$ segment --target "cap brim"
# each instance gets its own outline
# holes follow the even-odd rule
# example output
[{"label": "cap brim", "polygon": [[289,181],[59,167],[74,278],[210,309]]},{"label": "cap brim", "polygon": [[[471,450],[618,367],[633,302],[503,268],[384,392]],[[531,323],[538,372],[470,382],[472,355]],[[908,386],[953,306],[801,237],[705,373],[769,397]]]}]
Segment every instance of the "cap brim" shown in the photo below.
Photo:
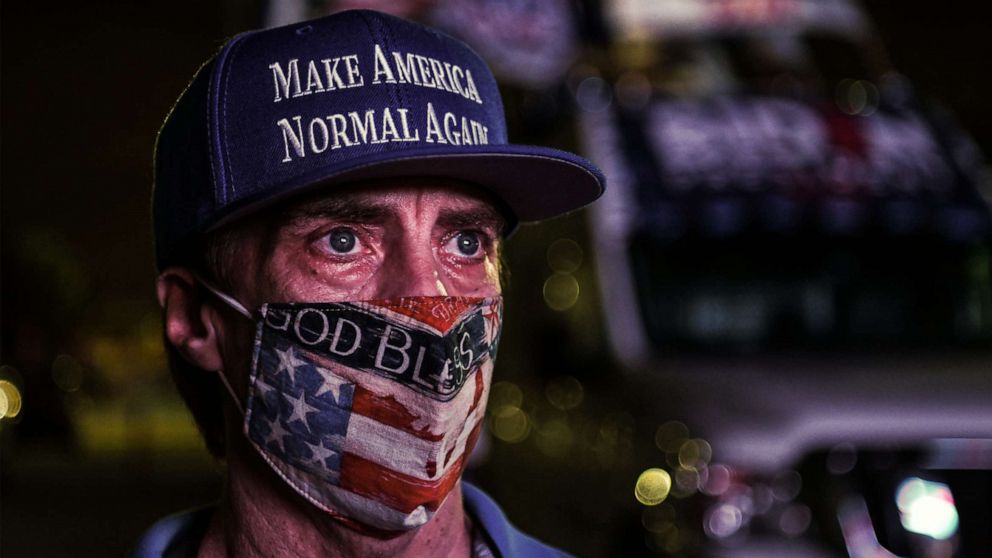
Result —
[{"label": "cap brim", "polygon": [[460,180],[477,185],[492,193],[513,213],[512,217],[522,223],[538,221],[562,215],[583,207],[596,200],[605,190],[605,178],[600,170],[583,158],[571,153],[551,148],[521,145],[484,145],[462,147],[440,146],[409,148],[399,153],[383,153],[357,159],[348,166],[330,174],[317,171],[297,178],[296,183],[269,188],[254,200],[245,200],[207,228],[213,229],[287,198],[330,186],[375,179],[413,177],[440,177]]}]

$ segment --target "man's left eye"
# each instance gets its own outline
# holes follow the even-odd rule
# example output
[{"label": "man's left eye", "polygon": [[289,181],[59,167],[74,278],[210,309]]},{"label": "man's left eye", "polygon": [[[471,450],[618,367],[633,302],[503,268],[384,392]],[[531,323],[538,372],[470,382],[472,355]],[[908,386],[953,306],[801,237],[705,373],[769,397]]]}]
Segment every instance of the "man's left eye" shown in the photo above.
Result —
[{"label": "man's left eye", "polygon": [[333,230],[325,237],[331,252],[337,255],[349,255],[358,252],[359,242],[354,232],[348,228],[340,227]]},{"label": "man's left eye", "polygon": [[468,231],[464,231],[457,234],[449,240],[446,247],[450,253],[464,257],[471,257],[478,256],[481,248],[481,241],[478,233]]}]

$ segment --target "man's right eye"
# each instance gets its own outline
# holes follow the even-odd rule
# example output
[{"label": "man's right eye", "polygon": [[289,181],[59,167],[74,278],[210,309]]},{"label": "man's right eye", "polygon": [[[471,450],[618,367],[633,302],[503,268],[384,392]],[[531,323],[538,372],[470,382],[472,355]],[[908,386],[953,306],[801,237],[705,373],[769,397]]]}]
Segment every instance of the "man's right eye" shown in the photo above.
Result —
[{"label": "man's right eye", "polygon": [[331,252],[337,255],[347,255],[357,253],[359,246],[358,240],[354,232],[347,228],[336,228],[329,233],[326,238]]}]

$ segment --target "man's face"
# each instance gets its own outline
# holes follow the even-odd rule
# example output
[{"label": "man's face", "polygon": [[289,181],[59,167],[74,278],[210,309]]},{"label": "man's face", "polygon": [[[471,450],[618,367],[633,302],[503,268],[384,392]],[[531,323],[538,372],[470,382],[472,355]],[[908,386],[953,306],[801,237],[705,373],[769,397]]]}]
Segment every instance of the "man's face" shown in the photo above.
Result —
[{"label": "man's face", "polygon": [[491,204],[469,186],[451,182],[425,179],[381,181],[310,197],[277,211],[272,219],[251,227],[243,255],[254,264],[237,270],[236,294],[251,309],[267,302],[325,302],[436,295],[488,297],[500,293],[498,253],[504,220]]},{"label": "man's face", "polygon": [[[253,312],[266,303],[318,303],[426,296],[494,297],[500,294],[498,255],[505,221],[481,192],[463,184],[433,180],[393,180],[336,189],[272,208],[225,230],[213,246],[222,252],[221,274],[232,296]],[[207,312],[209,346],[179,326],[184,312],[174,311],[172,341],[200,358],[196,365],[206,370],[222,370],[236,401],[248,401],[251,361],[256,333],[254,324],[223,305],[211,303],[212,311]],[[480,361],[470,388],[437,405],[414,390],[398,392],[388,399],[396,405],[408,405],[412,414],[435,434],[445,435],[467,452],[477,435],[491,373],[491,361]],[[248,486],[260,479],[275,479],[255,455],[248,437],[240,434],[247,416],[230,403],[225,407],[228,468]],[[416,458],[426,458],[422,470],[410,466],[410,474],[434,475],[442,459],[429,457],[430,452],[443,450],[445,443],[419,439],[408,448]],[[346,383],[359,381],[343,366],[327,378]],[[258,413],[258,425],[289,424]],[[303,395],[284,395],[285,399],[316,404],[304,391]],[[160,298],[169,306],[168,283],[160,283]],[[455,461],[443,464],[456,474],[462,466]],[[185,298],[174,288],[176,304]],[[381,447],[383,441],[362,448]],[[384,382],[374,374],[369,380]]]},{"label": "man's face", "polygon": [[[437,179],[397,179],[344,188],[336,188],[277,208],[236,228],[226,264],[232,295],[251,311],[266,303],[351,301],[415,296],[460,296],[489,297],[500,294],[498,257],[505,220],[478,190],[468,185]],[[252,324],[233,315],[219,335],[224,370],[243,375],[236,380],[239,398],[244,396],[254,331]]]}]

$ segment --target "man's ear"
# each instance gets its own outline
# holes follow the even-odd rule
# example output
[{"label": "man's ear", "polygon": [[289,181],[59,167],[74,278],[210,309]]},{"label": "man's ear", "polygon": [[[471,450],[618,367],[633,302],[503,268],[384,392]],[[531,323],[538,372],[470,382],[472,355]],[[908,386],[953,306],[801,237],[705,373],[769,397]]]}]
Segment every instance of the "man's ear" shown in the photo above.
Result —
[{"label": "man's ear", "polygon": [[166,337],[185,359],[199,368],[209,371],[223,370],[223,363],[217,331],[219,316],[212,306],[205,302],[204,291],[189,270],[184,268],[175,267],[167,269],[160,274],[156,283],[158,300],[164,311],[164,324]]}]

